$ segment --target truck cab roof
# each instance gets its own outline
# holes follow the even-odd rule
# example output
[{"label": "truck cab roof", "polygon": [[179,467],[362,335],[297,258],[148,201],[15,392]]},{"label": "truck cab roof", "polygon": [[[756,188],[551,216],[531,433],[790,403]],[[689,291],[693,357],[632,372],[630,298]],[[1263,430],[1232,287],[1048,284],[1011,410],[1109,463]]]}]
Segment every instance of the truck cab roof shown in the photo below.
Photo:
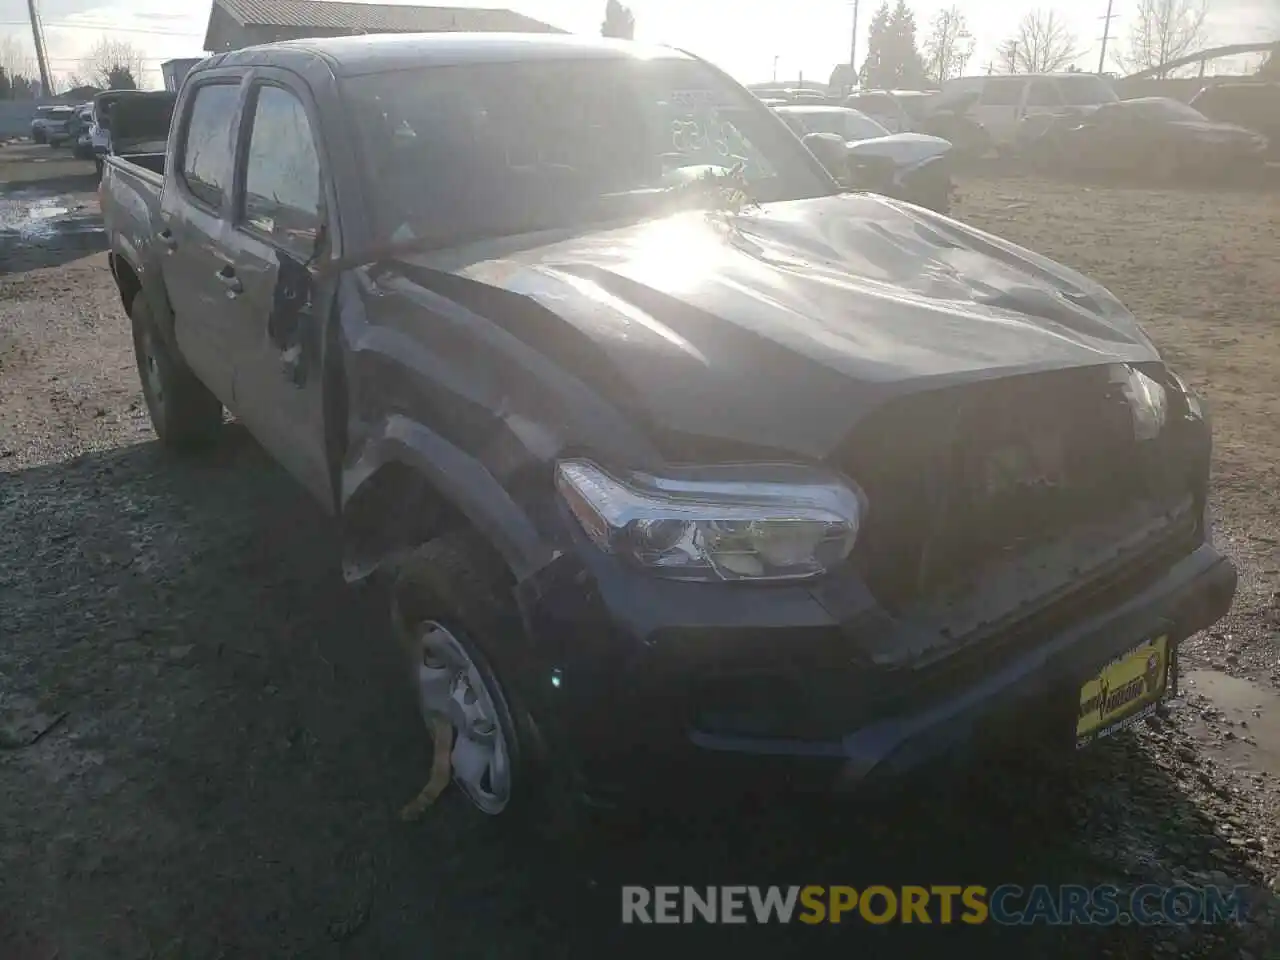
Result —
[{"label": "truck cab roof", "polygon": [[318,58],[327,62],[335,76],[356,76],[422,67],[546,60],[693,58],[673,48],[586,36],[525,33],[456,33],[395,34],[301,39],[244,48],[207,59],[192,70],[191,76],[208,69],[231,66],[284,66]]}]

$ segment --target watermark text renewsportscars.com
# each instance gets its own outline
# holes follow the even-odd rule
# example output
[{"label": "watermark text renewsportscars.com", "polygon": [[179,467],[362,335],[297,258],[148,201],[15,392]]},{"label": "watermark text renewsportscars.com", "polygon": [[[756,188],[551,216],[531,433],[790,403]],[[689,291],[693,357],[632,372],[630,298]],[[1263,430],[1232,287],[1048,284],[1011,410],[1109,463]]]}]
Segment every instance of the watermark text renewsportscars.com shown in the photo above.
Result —
[{"label": "watermark text renewsportscars.com", "polygon": [[1242,922],[1245,918],[1245,887],[1141,885],[1125,890],[1115,886],[1049,885],[1023,886],[1009,884],[992,887],[979,885],[883,886],[723,886],[701,887],[665,886],[623,886],[621,893],[621,917],[623,924],[825,924],[829,923],[1007,925],[1206,925]]}]

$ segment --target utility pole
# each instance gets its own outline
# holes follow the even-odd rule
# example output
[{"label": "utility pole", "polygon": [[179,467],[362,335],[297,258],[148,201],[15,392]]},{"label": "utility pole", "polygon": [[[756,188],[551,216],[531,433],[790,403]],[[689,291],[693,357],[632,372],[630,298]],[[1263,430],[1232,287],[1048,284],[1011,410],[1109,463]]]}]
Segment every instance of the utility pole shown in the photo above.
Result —
[{"label": "utility pole", "polygon": [[1010,56],[1010,73],[1015,75],[1018,71],[1017,53],[1019,44],[1018,40],[1013,40],[1009,42],[1011,47]]},{"label": "utility pole", "polygon": [[858,70],[856,62],[859,0],[852,0],[852,23],[850,47],[850,63],[851,89],[857,86],[857,82]]},{"label": "utility pole", "polygon": [[1104,31],[1101,41],[1101,50],[1098,69],[1098,75],[1105,73],[1105,63],[1107,47],[1110,36],[1110,25],[1112,20],[1116,15],[1112,13],[1113,7],[1113,0],[1108,0],[1107,7],[1107,14],[1102,18],[1104,21]]},{"label": "utility pole", "polygon": [[780,57],[780,55],[774,55],[773,62],[772,81],[776,83],[777,79],[777,68]]},{"label": "utility pole", "polygon": [[37,9],[36,0],[28,0],[29,13],[33,36],[33,43],[37,59],[42,89],[42,96],[47,97],[53,96],[53,90],[44,40],[43,30]]}]

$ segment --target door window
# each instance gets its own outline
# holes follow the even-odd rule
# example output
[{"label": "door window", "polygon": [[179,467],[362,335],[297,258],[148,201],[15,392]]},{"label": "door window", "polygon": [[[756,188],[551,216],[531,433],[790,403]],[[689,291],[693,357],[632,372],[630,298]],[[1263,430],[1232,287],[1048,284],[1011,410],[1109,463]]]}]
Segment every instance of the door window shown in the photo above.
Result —
[{"label": "door window", "polygon": [[182,153],[181,173],[187,188],[196,199],[215,209],[220,209],[226,192],[231,164],[231,127],[236,111],[238,84],[234,83],[205,84],[195,91],[187,122]]},{"label": "door window", "polygon": [[1031,83],[1028,91],[1026,105],[1030,107],[1055,107],[1063,105],[1056,85],[1048,81],[1038,80]]},{"label": "door window", "polygon": [[1016,106],[1019,102],[1025,81],[1013,78],[990,78],[983,85],[980,101],[981,105],[988,106]]},{"label": "door window", "polygon": [[280,87],[265,85],[259,88],[255,101],[245,168],[244,191],[238,218],[241,223],[303,260],[311,260],[319,239],[323,208],[319,159],[310,122],[303,104],[295,95]]}]

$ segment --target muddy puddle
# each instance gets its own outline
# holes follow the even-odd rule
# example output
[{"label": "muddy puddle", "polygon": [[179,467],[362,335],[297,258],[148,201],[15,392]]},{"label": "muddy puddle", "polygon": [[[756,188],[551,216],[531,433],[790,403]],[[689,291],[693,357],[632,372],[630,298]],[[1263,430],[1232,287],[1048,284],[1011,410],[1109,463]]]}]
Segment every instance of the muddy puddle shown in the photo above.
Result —
[{"label": "muddy puddle", "polygon": [[1196,714],[1190,731],[1209,750],[1238,771],[1280,775],[1280,693],[1270,687],[1212,670],[1192,670],[1183,675],[1183,692]]},{"label": "muddy puddle", "polygon": [[34,196],[16,193],[0,197],[0,239],[40,245],[56,242],[60,237],[72,238],[101,235],[104,229],[96,206],[67,197]]}]

